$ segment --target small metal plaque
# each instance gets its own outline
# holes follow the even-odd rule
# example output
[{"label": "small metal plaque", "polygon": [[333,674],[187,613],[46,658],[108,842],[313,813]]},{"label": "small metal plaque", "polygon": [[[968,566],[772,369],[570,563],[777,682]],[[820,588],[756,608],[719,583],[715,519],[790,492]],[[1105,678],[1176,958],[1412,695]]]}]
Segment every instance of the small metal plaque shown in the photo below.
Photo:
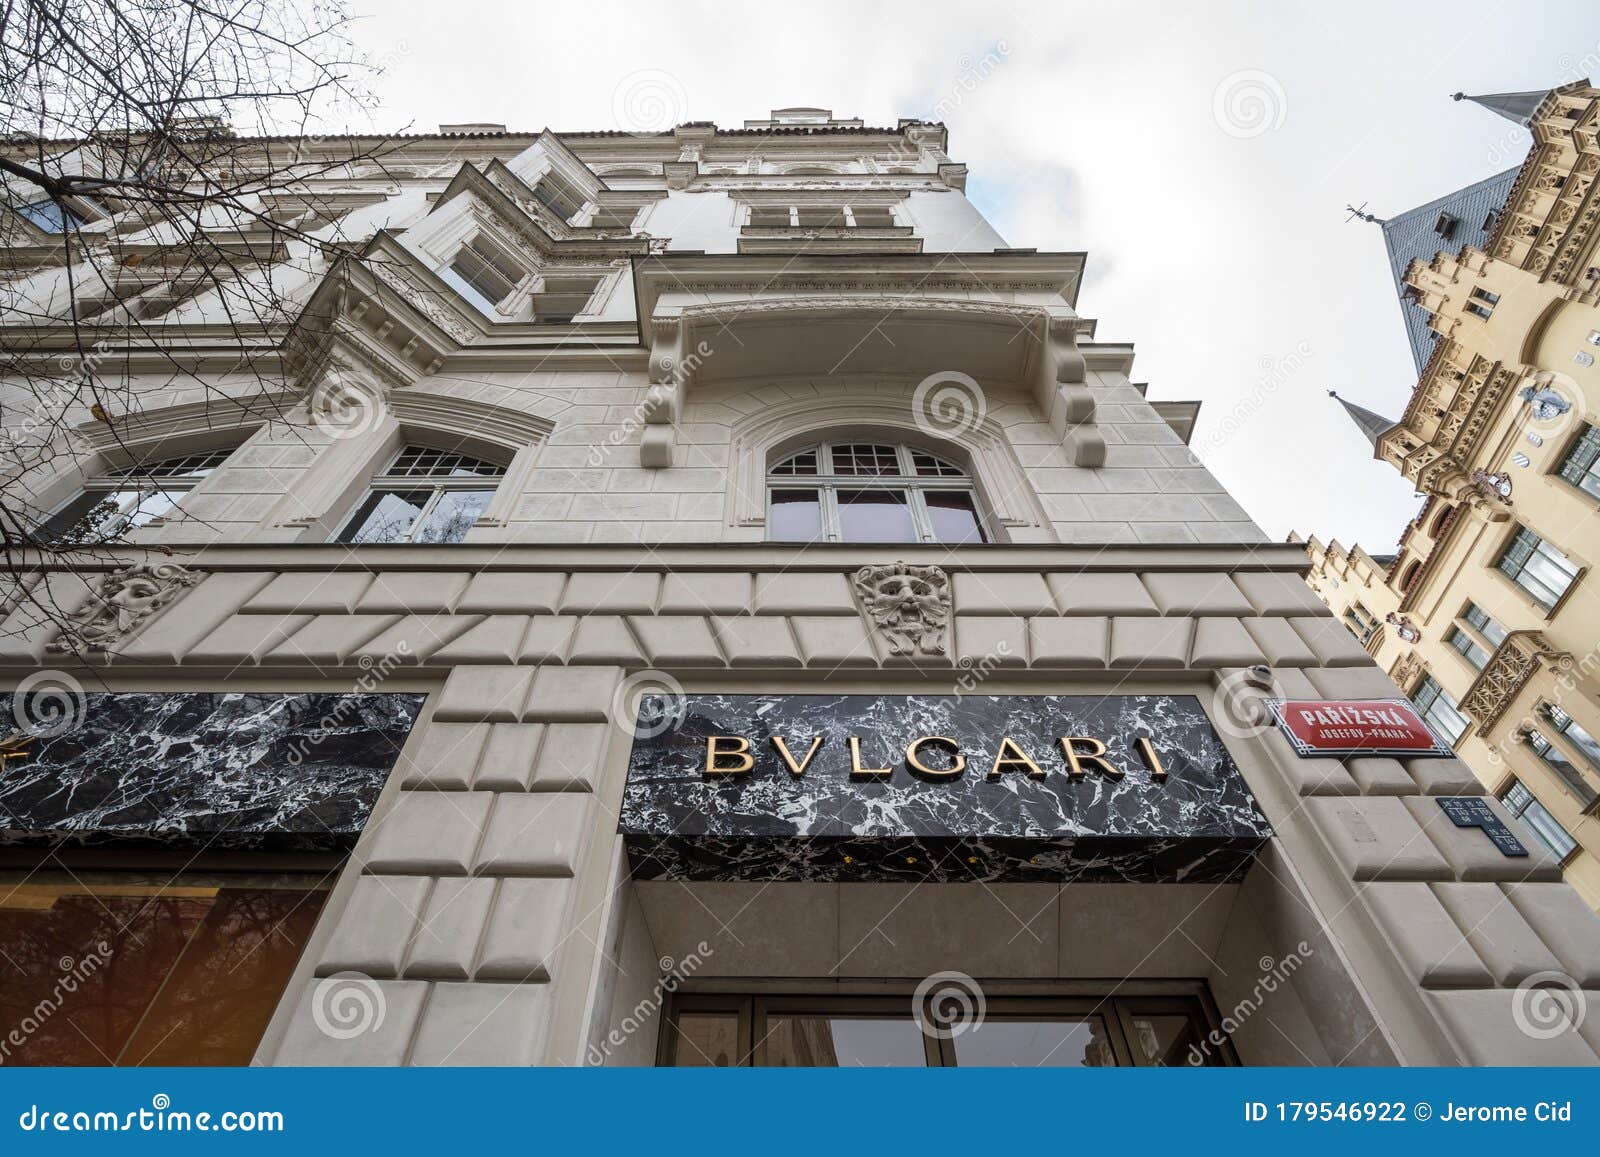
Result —
[{"label": "small metal plaque", "polygon": [[1477,827],[1483,830],[1506,857],[1525,857],[1529,855],[1528,850],[1495,813],[1483,797],[1440,797],[1437,802],[1457,827]]}]

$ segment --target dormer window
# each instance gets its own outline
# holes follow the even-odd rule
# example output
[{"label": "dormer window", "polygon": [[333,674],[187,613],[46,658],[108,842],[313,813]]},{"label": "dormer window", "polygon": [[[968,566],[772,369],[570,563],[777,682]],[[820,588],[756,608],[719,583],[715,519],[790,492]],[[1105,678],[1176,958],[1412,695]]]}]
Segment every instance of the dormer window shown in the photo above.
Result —
[{"label": "dormer window", "polygon": [[480,233],[465,242],[448,264],[439,270],[439,276],[484,312],[492,314],[524,278],[525,272],[519,263],[504,250]]},{"label": "dormer window", "polygon": [[988,541],[970,475],[955,463],[917,447],[884,443],[825,443],[789,455],[770,468],[768,480],[768,539],[775,541],[982,543]]},{"label": "dormer window", "polygon": [[1442,238],[1447,240],[1452,238],[1459,223],[1459,218],[1449,212],[1443,212],[1437,218],[1433,230]]}]

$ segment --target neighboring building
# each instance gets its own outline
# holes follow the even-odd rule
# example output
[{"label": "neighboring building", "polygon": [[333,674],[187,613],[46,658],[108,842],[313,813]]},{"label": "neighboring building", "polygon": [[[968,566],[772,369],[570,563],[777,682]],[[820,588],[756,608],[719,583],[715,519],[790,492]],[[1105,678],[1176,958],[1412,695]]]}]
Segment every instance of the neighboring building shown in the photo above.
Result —
[{"label": "neighboring building", "polygon": [[1567,877],[1593,907],[1600,905],[1600,602],[1589,567],[1600,558],[1600,306],[1598,90],[1580,82],[1543,94],[1509,94],[1482,102],[1527,124],[1535,141],[1486,240],[1412,259],[1403,271],[1408,314],[1424,317],[1437,342],[1397,423],[1340,399],[1374,447],[1375,456],[1395,467],[1426,498],[1392,558],[1378,561],[1359,548],[1310,539],[1311,584],[1498,798],[1520,814],[1566,866]]},{"label": "neighboring building", "polygon": [[[71,412],[78,464],[13,481],[52,534],[125,518],[134,546],[46,563],[22,558],[0,647],[19,725],[2,747],[4,1023],[36,1006],[61,969],[110,956],[9,1060],[311,1064],[1459,1064],[1600,1062],[1600,925],[1535,838],[1456,758],[1301,756],[1261,701],[1394,697],[1390,681],[1306,587],[1304,550],[1268,541],[1185,445],[1195,406],[1146,400],[1127,345],[1097,342],[1076,304],[1085,256],[1009,247],[968,200],[939,124],[880,127],[795,108],[732,130],[697,122],[652,135],[475,132],[406,138],[378,165],[308,179],[302,215],[365,246],[331,267],[308,258],[278,270],[294,313],[242,341],[211,301],[140,283],[91,330],[97,373],[133,382],[137,413]],[[67,327],[20,325],[8,337],[13,372],[71,356]],[[114,215],[78,227],[101,260],[159,244]],[[60,304],[65,276],[39,243],[13,261],[26,294]],[[1581,1026],[1529,1026],[1528,986],[1556,975]],[[266,384],[240,386],[240,355]],[[309,164],[335,144],[302,141]]]}]

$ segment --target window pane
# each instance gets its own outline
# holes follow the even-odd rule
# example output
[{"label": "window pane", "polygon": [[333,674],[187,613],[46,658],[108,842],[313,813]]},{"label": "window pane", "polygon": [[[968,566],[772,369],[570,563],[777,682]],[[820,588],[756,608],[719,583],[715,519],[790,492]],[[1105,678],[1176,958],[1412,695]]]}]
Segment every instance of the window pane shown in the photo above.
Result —
[{"label": "window pane", "polygon": [[771,498],[771,511],[769,521],[769,539],[776,541],[818,541],[822,536],[820,499],[816,490],[773,490]]},{"label": "window pane", "polygon": [[920,476],[951,477],[962,477],[966,474],[960,467],[926,452],[912,449],[911,453],[916,474]]},{"label": "window pane", "polygon": [[1447,640],[1474,668],[1480,670],[1486,665],[1490,656],[1479,644],[1463,631],[1458,628],[1452,630]]},{"label": "window pane", "polygon": [[942,543],[985,542],[971,493],[964,491],[927,491],[924,495],[935,539]]},{"label": "window pane", "polygon": [[4,1063],[29,1065],[194,1064],[247,1065],[311,930],[324,894],[297,889],[217,889],[212,887],[0,884],[0,1022],[14,1027],[36,1018],[39,1028],[9,1050]]},{"label": "window pane", "polygon": [[763,1043],[766,1065],[774,1067],[922,1067],[927,1064],[922,1034],[916,1023],[909,1019],[832,1018],[817,1016],[770,1016],[767,1021]]},{"label": "window pane", "polygon": [[1600,769],[1600,742],[1558,706],[1546,703],[1541,705],[1541,712],[1580,752],[1595,767]]},{"label": "window pane", "polygon": [[464,454],[439,450],[422,446],[406,446],[384,474],[393,477],[503,477],[507,467]]},{"label": "window pane", "polygon": [[816,475],[818,471],[818,462],[819,452],[814,449],[794,454],[775,465],[770,473],[781,476],[804,475]]},{"label": "window pane", "polygon": [[1600,429],[1586,423],[1581,435],[1558,470],[1562,478],[1595,497],[1600,497]]},{"label": "window pane", "polygon": [[738,1015],[732,1012],[724,1013],[685,1013],[678,1016],[674,1062],[678,1067],[730,1067],[740,1063],[738,1056]]},{"label": "window pane", "polygon": [[1520,781],[1513,783],[1501,798],[1509,811],[1523,820],[1545,846],[1559,859],[1563,859],[1577,847],[1577,843],[1555,818],[1532,794]]},{"label": "window pane", "polygon": [[447,490],[442,493],[424,523],[413,536],[413,541],[421,543],[459,543],[485,510],[494,494],[494,490]]},{"label": "window pane", "polygon": [[1474,603],[1468,603],[1463,617],[1493,646],[1498,647],[1506,636],[1506,630]]},{"label": "window pane", "polygon": [[405,541],[411,527],[432,495],[431,491],[374,491],[367,497],[340,537],[340,541],[354,543],[389,543]]},{"label": "window pane", "polygon": [[975,1023],[953,1041],[958,1064],[968,1066],[1091,1067],[1111,1067],[1116,1064],[1103,1020],[1098,1015],[1079,1018],[1049,1021],[1020,1021],[989,1019]]},{"label": "window pane", "polygon": [[904,492],[883,490],[841,491],[837,492],[841,537],[845,542],[916,542],[918,538]]},{"label": "window pane", "polygon": [[1432,676],[1427,676],[1411,697],[1423,716],[1450,745],[1454,746],[1466,732],[1470,722],[1454,700]]},{"label": "window pane", "polygon": [[1136,1015],[1129,1019],[1132,1030],[1130,1043],[1141,1064],[1156,1066],[1185,1067],[1205,1064],[1205,1053],[1199,1050],[1200,1039],[1189,1017],[1177,1014],[1165,1015]]},{"label": "window pane", "polygon": [[841,444],[832,447],[833,474],[850,476],[893,476],[901,473],[895,446],[875,444]]}]

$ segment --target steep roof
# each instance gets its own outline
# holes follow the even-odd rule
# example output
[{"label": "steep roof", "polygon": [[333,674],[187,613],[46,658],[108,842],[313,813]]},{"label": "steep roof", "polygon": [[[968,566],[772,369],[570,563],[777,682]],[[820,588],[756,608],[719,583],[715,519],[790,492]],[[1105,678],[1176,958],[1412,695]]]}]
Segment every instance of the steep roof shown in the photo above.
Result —
[{"label": "steep roof", "polygon": [[[1496,218],[1515,182],[1519,169],[1512,168],[1419,206],[1382,222],[1384,240],[1392,275],[1416,369],[1420,375],[1433,352],[1437,335],[1428,327],[1428,312],[1408,298],[1403,274],[1414,259],[1429,263],[1440,250],[1458,251],[1466,244],[1486,249]],[[1455,222],[1448,238],[1435,229],[1447,213]]]}]

